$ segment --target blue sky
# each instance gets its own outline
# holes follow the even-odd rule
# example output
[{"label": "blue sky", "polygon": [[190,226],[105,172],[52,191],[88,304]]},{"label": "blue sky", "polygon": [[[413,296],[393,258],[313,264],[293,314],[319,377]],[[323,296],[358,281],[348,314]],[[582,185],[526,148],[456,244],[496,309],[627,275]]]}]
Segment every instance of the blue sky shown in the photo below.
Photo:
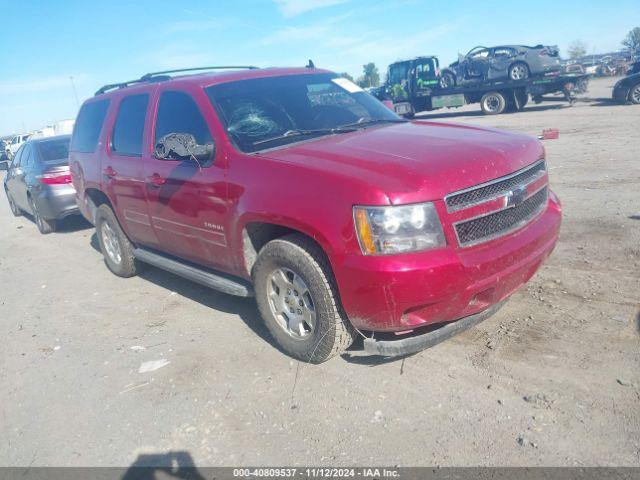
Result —
[{"label": "blue sky", "polygon": [[571,40],[580,39],[587,43],[590,51],[619,50],[621,40],[631,28],[640,25],[640,0],[618,0],[614,2],[595,2],[580,0],[491,1],[345,0],[167,1],[162,0],[127,2],[117,0],[108,2],[0,0],[0,9],[5,19],[0,37],[0,134],[39,128],[57,120],[75,117],[77,106],[69,77],[73,76],[80,103],[103,84],[136,78],[147,72],[180,67],[219,64],[253,64],[259,66],[302,66],[311,57],[319,67],[360,75],[363,63],[374,61],[382,73],[391,61],[421,54],[437,54],[444,65],[475,46],[511,43],[559,45],[563,54]]}]

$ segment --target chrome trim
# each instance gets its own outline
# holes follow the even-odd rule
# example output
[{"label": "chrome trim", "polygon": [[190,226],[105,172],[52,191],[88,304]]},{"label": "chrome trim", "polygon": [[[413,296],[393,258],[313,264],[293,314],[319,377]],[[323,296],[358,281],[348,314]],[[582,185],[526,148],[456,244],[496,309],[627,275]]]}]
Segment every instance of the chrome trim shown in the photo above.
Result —
[{"label": "chrome trim", "polygon": [[486,213],[480,215],[455,222],[452,224],[458,245],[462,248],[466,248],[490,241],[518,230],[534,220],[536,218],[545,210],[548,204],[549,196],[548,185],[544,185],[526,197],[523,202],[525,202],[532,197],[544,189],[548,191],[545,200],[535,212],[531,215],[513,225],[509,228],[470,242],[461,242],[456,226],[460,224],[475,220],[517,207],[518,206],[511,206]]},{"label": "chrome trim", "polygon": [[457,206],[450,207],[446,201],[450,198],[465,193],[474,191],[494,184],[499,183],[527,172],[528,171],[537,167],[541,164],[545,164],[545,168],[541,173],[522,185],[528,186],[538,180],[544,175],[548,173],[547,171],[545,159],[543,158],[538,161],[526,167],[511,174],[483,183],[461,190],[447,194],[444,198],[445,206],[448,213],[452,213],[458,211],[469,208],[498,199],[511,189],[507,189],[499,194],[474,202]]}]

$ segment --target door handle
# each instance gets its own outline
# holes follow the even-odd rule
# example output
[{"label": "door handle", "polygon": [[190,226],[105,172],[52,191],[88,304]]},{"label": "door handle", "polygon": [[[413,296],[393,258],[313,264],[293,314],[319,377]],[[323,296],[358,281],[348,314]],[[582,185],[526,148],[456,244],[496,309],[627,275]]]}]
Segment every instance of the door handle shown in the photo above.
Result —
[{"label": "door handle", "polygon": [[147,178],[147,183],[151,186],[155,187],[159,187],[165,184],[166,183],[166,179],[158,174],[159,173],[154,173],[154,174],[148,177]]},{"label": "door handle", "polygon": [[116,176],[117,174],[117,173],[110,165],[103,170],[104,175],[109,178],[112,178]]}]

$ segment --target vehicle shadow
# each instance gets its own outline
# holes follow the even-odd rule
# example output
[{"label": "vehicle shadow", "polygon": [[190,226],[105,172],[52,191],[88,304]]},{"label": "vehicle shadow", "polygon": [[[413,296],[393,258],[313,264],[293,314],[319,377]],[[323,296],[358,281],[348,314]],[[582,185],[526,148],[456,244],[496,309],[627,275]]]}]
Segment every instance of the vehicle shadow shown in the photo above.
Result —
[{"label": "vehicle shadow", "polygon": [[[67,234],[88,229],[93,227],[82,215],[71,215],[56,222],[56,228],[52,234]],[[30,214],[23,211],[23,216],[33,223],[35,228],[35,218]]]},{"label": "vehicle shadow", "polygon": [[[183,451],[171,451],[166,453],[150,454],[140,454],[137,458],[128,468],[122,477],[122,480],[154,480],[158,478],[176,478],[183,479],[204,480],[205,478],[198,470],[189,452]],[[161,475],[157,475],[160,471]]]},{"label": "vehicle shadow", "polygon": [[640,214],[634,214],[632,215],[631,215],[627,218],[634,220],[640,220]]},{"label": "vehicle shadow", "polygon": [[[222,293],[206,287],[151,265],[145,265],[144,269],[139,273],[138,277],[182,296],[209,308],[226,313],[238,315],[242,320],[256,335],[276,349],[281,350],[273,340],[258,313],[256,304],[253,298],[238,297]],[[102,255],[95,231],[90,240],[91,247]]]},{"label": "vehicle shadow", "polygon": [[[222,293],[206,287],[151,265],[146,265],[143,271],[139,273],[138,277],[165,289],[171,291],[211,309],[221,311],[226,313],[238,315],[245,324],[259,337],[284,355],[288,355],[275,343],[259,315],[254,298],[238,297]],[[372,366],[401,361],[415,354],[396,357],[371,356],[364,353],[364,346],[362,337],[358,336],[352,346],[341,356],[343,360],[354,364]],[[94,250],[102,255],[96,234],[94,232],[90,240],[90,245]]]}]

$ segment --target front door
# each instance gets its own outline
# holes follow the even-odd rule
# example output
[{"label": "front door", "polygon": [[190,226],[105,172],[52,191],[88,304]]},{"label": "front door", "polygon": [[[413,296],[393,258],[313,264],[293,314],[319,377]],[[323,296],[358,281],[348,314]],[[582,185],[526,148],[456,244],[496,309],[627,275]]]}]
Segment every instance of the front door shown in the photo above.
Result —
[{"label": "front door", "polygon": [[[208,158],[172,154],[160,160],[152,153],[144,157],[144,170],[149,214],[160,245],[160,249],[174,255],[209,267],[218,268],[230,265],[226,239],[227,215],[225,169],[222,163],[222,152],[215,152]],[[184,91],[164,90],[158,96],[153,145],[157,144],[169,134],[191,134],[198,146],[213,145],[211,130],[192,95]]]}]

